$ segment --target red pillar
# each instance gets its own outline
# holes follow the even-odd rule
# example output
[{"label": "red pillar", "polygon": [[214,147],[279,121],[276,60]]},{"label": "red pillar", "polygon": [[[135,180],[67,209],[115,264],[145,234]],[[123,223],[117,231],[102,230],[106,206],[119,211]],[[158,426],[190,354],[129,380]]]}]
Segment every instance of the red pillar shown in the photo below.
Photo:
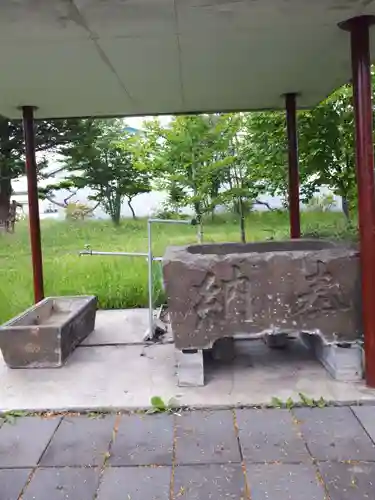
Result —
[{"label": "red pillar", "polygon": [[369,27],[373,22],[373,17],[367,16],[362,16],[345,22],[340,27],[349,31],[351,36],[352,69],[353,77],[353,92],[355,116],[356,148],[356,162],[358,193],[358,209],[360,240],[361,268],[362,276],[362,313],[365,342],[365,364],[367,385],[375,388],[375,202],[374,179],[374,162],[372,124],[372,99],[371,76],[369,45]]},{"label": "red pillar", "polygon": [[23,115],[23,123],[25,144],[26,166],[26,170],[28,189],[29,221],[33,273],[34,297],[36,303],[44,298],[43,273],[40,225],[37,179],[37,167],[35,155],[35,141],[34,118],[34,109],[31,105],[22,107]]},{"label": "red pillar", "polygon": [[296,93],[290,93],[285,96],[286,104],[286,116],[287,128],[288,150],[289,180],[289,205],[290,227],[290,234],[291,238],[300,238],[301,233],[300,228],[299,188],[298,148],[296,109]]}]

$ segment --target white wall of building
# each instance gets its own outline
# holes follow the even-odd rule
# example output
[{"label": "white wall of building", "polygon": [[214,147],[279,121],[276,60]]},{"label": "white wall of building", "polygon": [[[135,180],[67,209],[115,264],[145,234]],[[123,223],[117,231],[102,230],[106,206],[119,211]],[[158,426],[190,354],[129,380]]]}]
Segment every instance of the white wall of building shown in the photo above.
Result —
[{"label": "white wall of building", "polygon": [[[161,209],[167,197],[166,193],[154,191],[153,192],[141,194],[135,197],[132,203],[134,209],[138,217],[147,217],[151,216]],[[40,200],[39,205],[41,218],[52,218],[65,219],[65,213],[64,209],[52,204],[47,200]],[[80,202],[92,207],[94,203],[88,199],[92,192],[90,189],[86,188],[80,190],[70,201]],[[259,198],[261,201],[266,202],[273,208],[282,208],[282,199],[279,197],[274,197],[265,195]],[[28,189],[26,183],[21,179],[14,183],[14,190],[17,192],[24,192]],[[12,197],[24,205],[24,212],[28,213],[27,202],[27,195],[23,194]],[[107,220],[108,216],[100,206],[94,212],[94,218]],[[56,201],[61,202],[69,195],[68,191],[61,190],[57,192],[55,197]],[[123,203],[121,211],[122,217],[126,218],[132,216],[127,203]],[[341,210],[341,201],[340,197],[335,197],[335,204],[332,210]],[[261,205],[257,205],[253,208],[260,211],[267,210],[265,206]],[[319,194],[324,195],[330,193],[328,189],[322,188]],[[51,213],[51,209],[55,209],[56,213]],[[186,213],[192,213],[188,209]],[[307,208],[302,205],[302,209]]]}]

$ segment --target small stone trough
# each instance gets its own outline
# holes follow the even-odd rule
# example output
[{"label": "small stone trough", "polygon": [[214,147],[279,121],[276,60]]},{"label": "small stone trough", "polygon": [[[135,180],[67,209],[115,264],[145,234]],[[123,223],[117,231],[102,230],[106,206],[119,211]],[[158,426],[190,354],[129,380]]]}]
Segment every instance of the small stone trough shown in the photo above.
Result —
[{"label": "small stone trough", "polygon": [[93,296],[74,296],[70,297],[50,297],[43,300],[20,315],[9,321],[0,327],[0,347],[6,364],[11,368],[42,368],[61,367],[75,347],[83,341],[86,336],[94,330],[97,305],[97,298]]},{"label": "small stone trough", "polygon": [[[344,243],[313,239],[293,240],[243,244],[232,243],[199,245],[168,248],[163,261],[163,273],[169,313],[176,349],[189,354],[212,348],[217,340],[240,335],[250,338],[264,336],[274,340],[269,344],[277,346],[276,335],[284,336],[293,332],[306,333],[304,340],[311,336],[319,337],[319,347],[315,342],[311,344],[322,361],[336,378],[344,378],[351,370],[337,368],[337,356],[332,349],[328,352],[326,346],[358,349],[354,359],[361,359],[361,350],[359,346],[362,336],[361,320],[359,251],[354,246]],[[355,366],[353,378],[362,377],[362,370]],[[346,350],[345,363],[350,363],[350,357]]]}]

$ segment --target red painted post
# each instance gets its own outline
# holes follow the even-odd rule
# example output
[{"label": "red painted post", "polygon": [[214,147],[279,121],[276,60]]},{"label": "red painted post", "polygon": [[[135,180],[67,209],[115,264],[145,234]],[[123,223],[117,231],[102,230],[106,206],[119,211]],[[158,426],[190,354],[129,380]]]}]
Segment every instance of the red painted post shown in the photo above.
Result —
[{"label": "red painted post", "polygon": [[345,22],[340,27],[349,31],[351,35],[352,69],[353,77],[353,96],[355,116],[356,148],[356,162],[358,193],[358,206],[362,283],[362,313],[365,342],[365,365],[367,386],[375,387],[375,202],[374,179],[374,160],[372,126],[372,95],[369,41],[369,26],[374,22],[374,18],[369,16],[361,16]]},{"label": "red painted post", "polygon": [[23,116],[23,122],[25,146],[26,166],[26,170],[28,189],[29,223],[33,273],[34,297],[36,303],[44,298],[43,271],[41,240],[38,193],[37,182],[37,167],[35,155],[35,141],[34,118],[34,108],[31,106],[22,106]]},{"label": "red painted post", "polygon": [[300,238],[301,234],[300,227],[299,187],[298,147],[296,108],[296,93],[290,93],[285,95],[286,109],[287,137],[288,141],[288,154],[289,176],[289,206],[290,228],[290,234],[291,238]]}]

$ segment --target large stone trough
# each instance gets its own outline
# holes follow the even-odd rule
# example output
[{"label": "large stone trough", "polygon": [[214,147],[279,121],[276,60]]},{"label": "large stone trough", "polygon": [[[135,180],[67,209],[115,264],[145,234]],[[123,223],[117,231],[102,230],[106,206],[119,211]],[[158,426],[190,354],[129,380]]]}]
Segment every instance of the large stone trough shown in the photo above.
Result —
[{"label": "large stone trough", "polygon": [[358,250],[352,246],[329,241],[300,239],[278,242],[272,241],[260,243],[240,244],[233,243],[198,245],[168,248],[164,257],[163,274],[169,312],[176,348],[180,350],[199,350],[211,348],[218,339],[246,333],[250,338],[261,333],[276,335],[288,332],[306,332],[318,335],[326,345],[341,345],[354,343],[360,339],[362,334],[361,323],[359,257]]}]

